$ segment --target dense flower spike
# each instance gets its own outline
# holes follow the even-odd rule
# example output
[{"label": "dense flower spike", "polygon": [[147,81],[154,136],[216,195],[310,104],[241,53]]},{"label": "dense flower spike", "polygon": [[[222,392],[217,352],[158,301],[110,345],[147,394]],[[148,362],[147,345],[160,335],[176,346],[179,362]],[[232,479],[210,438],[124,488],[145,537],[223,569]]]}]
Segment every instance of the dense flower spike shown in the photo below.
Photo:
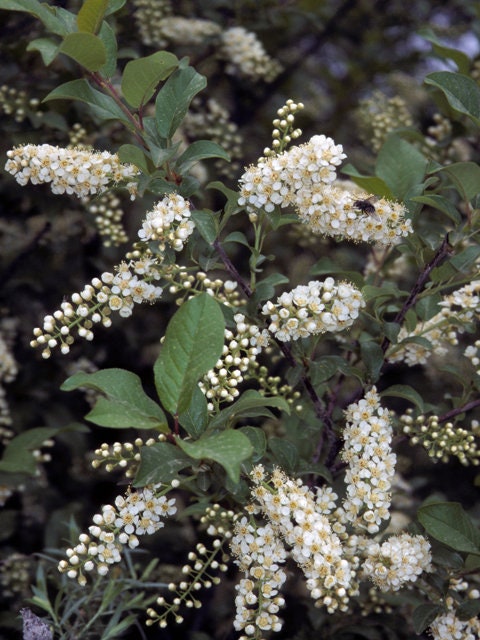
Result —
[{"label": "dense flower spike", "polygon": [[162,25],[164,18],[171,15],[173,11],[171,0],[133,0],[134,12],[134,17],[141,41],[148,46],[154,46],[157,50],[161,46],[160,41],[161,37]]},{"label": "dense flower spike", "polygon": [[347,282],[336,283],[333,278],[328,278],[324,281],[311,281],[306,285],[301,285],[289,292],[284,293],[277,299],[277,303],[267,302],[262,309],[262,313],[269,317],[270,322],[268,326],[269,331],[274,334],[277,339],[283,342],[300,339],[326,332],[339,332],[351,326],[358,316],[365,303],[359,290]]},{"label": "dense flower spike", "polygon": [[307,586],[317,606],[325,606],[330,614],[338,609],[342,611],[347,610],[350,596],[356,594],[358,586],[355,577],[359,559],[351,555],[347,557],[340,538],[333,530],[328,517],[317,508],[315,496],[299,479],[295,481],[289,478],[279,469],[275,469],[267,485],[262,465],[258,465],[252,472],[252,478],[256,485],[252,490],[252,495],[278,535],[283,538],[291,550],[292,557],[301,568],[307,579]]},{"label": "dense flower spike", "polygon": [[281,541],[270,524],[257,527],[255,523],[243,517],[235,524],[234,535],[231,541],[231,550],[235,557],[235,561],[244,575],[236,586],[237,595],[235,599],[236,611],[234,626],[237,631],[244,631],[245,635],[240,637],[245,639],[254,635],[256,630],[279,632],[282,627],[282,622],[277,614],[284,603],[283,597],[279,595],[279,590],[286,581],[286,572],[280,567],[286,563],[287,552]]},{"label": "dense flower spike", "polygon": [[429,542],[421,535],[413,536],[407,533],[396,536],[392,536],[381,544],[374,541],[369,541],[366,546],[366,557],[362,565],[362,575],[369,577],[381,591],[398,591],[407,583],[415,582],[422,573],[431,571],[431,555]]},{"label": "dense flower spike", "polygon": [[270,82],[277,76],[281,69],[280,64],[269,56],[255,34],[242,27],[232,27],[222,32],[221,37],[220,56],[227,61],[226,72],[231,75],[239,75],[256,81],[263,80]]},{"label": "dense flower spike", "polygon": [[388,520],[391,499],[390,492],[395,470],[396,456],[391,450],[392,430],[389,411],[380,406],[380,399],[374,386],[360,401],[349,406],[345,412],[347,424],[343,434],[345,443],[341,458],[348,463],[345,479],[347,486],[347,495],[341,508],[337,510],[336,515],[343,523],[348,523],[360,532],[365,530],[371,534],[378,533],[382,520]]},{"label": "dense flower spike", "polygon": [[12,174],[20,185],[49,183],[53,194],[73,194],[81,198],[86,198],[106,191],[111,184],[123,183],[133,196],[136,190],[134,179],[138,173],[138,169],[132,165],[121,164],[116,154],[112,154],[106,151],[100,152],[94,152],[81,148],[63,148],[46,144],[38,145],[29,144],[15,148],[7,152],[8,161],[5,166],[6,171]]},{"label": "dense flower spike", "polygon": [[74,330],[78,337],[91,341],[94,336],[92,329],[94,325],[100,323],[105,327],[110,327],[112,322],[110,316],[112,311],[117,311],[121,317],[130,317],[134,306],[143,302],[154,302],[164,293],[162,288],[153,284],[149,280],[160,276],[151,268],[154,263],[152,259],[146,279],[137,275],[145,270],[145,261],[140,261],[140,271],[138,271],[137,261],[123,262],[118,266],[116,274],[108,272],[103,273],[100,278],[95,278],[79,293],[72,294],[71,302],[64,301],[59,310],[44,318],[43,328],[34,328],[34,338],[29,345],[33,347],[43,347],[42,355],[45,359],[50,357],[52,349],[59,346],[63,354],[68,353],[75,340]]},{"label": "dense flower spike", "polygon": [[179,44],[183,46],[188,45],[197,45],[214,37],[218,37],[222,30],[220,25],[210,20],[177,16],[167,16],[157,22],[156,31],[156,46],[159,47],[165,46],[169,43]]},{"label": "dense flower spike", "polygon": [[66,550],[67,560],[60,561],[58,568],[61,573],[66,573],[68,577],[77,579],[80,584],[86,584],[87,579],[85,574],[95,570],[100,575],[106,575],[113,564],[121,561],[123,548],[127,546],[134,550],[139,544],[138,536],[153,534],[164,526],[163,519],[176,513],[175,499],[168,499],[165,494],[171,490],[170,486],[161,488],[161,485],[150,485],[138,491],[128,490],[126,494],[117,496],[114,505],[106,505],[102,507],[102,513],[93,517],[93,525],[89,527],[89,534],[81,534],[77,546]]},{"label": "dense flower spike", "polygon": [[261,158],[257,164],[249,167],[240,180],[240,193],[239,204],[245,206],[250,213],[262,210],[270,212],[279,207],[293,206],[301,221],[315,233],[345,239],[391,245],[412,232],[411,223],[405,217],[405,208],[401,205],[382,198],[374,203],[369,201],[369,194],[358,195],[358,190],[352,191],[345,189],[337,179],[336,170],[346,156],[341,145],[336,145],[332,139],[322,135],[315,135],[306,144],[292,147],[287,151],[271,157]]},{"label": "dense flower spike", "polygon": [[116,273],[106,272],[99,278],[94,278],[81,292],[73,294],[70,302],[64,300],[59,310],[44,318],[43,328],[34,328],[34,338],[30,343],[32,347],[43,347],[42,356],[49,359],[52,349],[59,346],[63,354],[68,353],[76,335],[89,341],[93,339],[93,325],[100,323],[106,327],[111,326],[111,311],[118,312],[121,317],[128,317],[132,314],[134,305],[146,302],[153,303],[161,297],[163,288],[154,283],[161,278],[163,273],[162,254],[168,246],[177,251],[181,250],[195,228],[194,222],[190,218],[190,209],[188,201],[178,194],[170,194],[157,203],[147,215],[138,234],[141,239],[132,259],[120,263],[116,268]]},{"label": "dense flower spike", "polygon": [[[447,345],[456,345],[458,341],[457,334],[463,331],[463,325],[476,320],[480,319],[480,280],[475,280],[444,298],[439,304],[442,310],[430,319],[417,325],[410,333],[404,326],[398,334],[397,344],[392,347],[387,355],[390,362],[404,362],[410,366],[425,364],[432,355],[443,356],[447,353]],[[473,348],[468,347],[464,355],[471,360],[476,367],[474,360],[475,354]],[[429,342],[429,346],[416,342],[409,342],[410,338],[422,337]]]},{"label": "dense flower spike", "polygon": [[152,210],[148,212],[140,230],[139,229],[138,235],[142,241],[153,241],[158,242],[158,248],[163,252],[167,245],[171,246],[175,251],[182,251],[185,242],[193,232],[195,225],[193,221],[190,217],[190,205],[183,197],[178,194],[170,194],[156,204]]}]

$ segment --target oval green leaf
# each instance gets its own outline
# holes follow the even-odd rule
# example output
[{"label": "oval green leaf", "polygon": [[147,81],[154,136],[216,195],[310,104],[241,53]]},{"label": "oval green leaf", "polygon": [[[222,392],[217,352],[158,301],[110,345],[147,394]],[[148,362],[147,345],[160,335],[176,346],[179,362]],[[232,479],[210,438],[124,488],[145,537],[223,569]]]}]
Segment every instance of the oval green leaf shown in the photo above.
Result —
[{"label": "oval green leaf", "polygon": [[229,155],[221,146],[214,142],[207,140],[197,140],[191,144],[181,156],[177,159],[176,166],[180,174],[182,174],[188,171],[193,165],[202,160],[210,158],[220,158],[228,162],[231,159]]},{"label": "oval green leaf", "polygon": [[453,110],[468,117],[478,126],[480,126],[480,88],[476,81],[470,77],[462,74],[445,71],[439,71],[427,75],[424,82],[442,91]]},{"label": "oval green leaf", "polygon": [[109,3],[109,0],[85,0],[77,16],[77,24],[79,32],[87,32],[95,34],[99,31]]},{"label": "oval green leaf", "polygon": [[195,388],[201,376],[214,366],[223,351],[225,323],[219,304],[208,294],[204,293],[185,302],[172,318],[168,326],[160,355],[154,366],[155,382],[158,395],[164,407],[172,414],[183,413],[190,405]]},{"label": "oval green leaf", "polygon": [[91,33],[81,32],[67,34],[59,48],[59,52],[68,56],[89,71],[97,71],[107,62],[107,53],[102,40],[97,36]]},{"label": "oval green leaf", "polygon": [[480,533],[464,510],[460,503],[452,502],[441,502],[424,505],[420,508],[417,515],[419,521],[430,536],[457,551],[461,553],[468,553],[476,555],[480,555]]},{"label": "oval green leaf", "polygon": [[166,442],[162,442],[147,446],[142,447],[140,451],[141,455],[141,460],[140,465],[133,483],[133,487],[142,487],[150,484],[163,483],[167,483],[178,476],[179,471],[192,465],[192,460],[178,447],[172,444]]},{"label": "oval green leaf", "polygon": [[140,379],[136,374],[122,369],[111,368],[95,372],[91,374],[80,372],[67,379],[60,388],[65,391],[70,391],[81,388],[92,389],[102,394],[98,399],[94,407],[84,418],[100,426],[112,428],[120,428],[155,429],[165,433],[169,431],[166,418],[160,406],[144,393]]},{"label": "oval green leaf", "polygon": [[198,73],[191,67],[177,69],[168,79],[158,94],[155,105],[155,115],[158,132],[164,138],[170,139],[178,128],[186,114],[192,100],[196,94],[206,87],[206,78]]},{"label": "oval green leaf", "polygon": [[253,452],[253,447],[248,437],[239,431],[230,430],[219,433],[210,433],[203,436],[199,439],[195,441],[188,441],[178,438],[176,441],[179,447],[190,457],[198,460],[203,459],[212,460],[220,464],[225,470],[229,478],[236,484],[240,478],[240,469],[242,462],[250,457]]},{"label": "oval green leaf", "polygon": [[129,61],[125,67],[122,77],[121,86],[122,93],[125,99],[132,107],[137,108],[146,103],[152,97],[159,82],[166,79],[178,65],[178,59],[174,54],[164,51],[160,51],[149,56]]}]

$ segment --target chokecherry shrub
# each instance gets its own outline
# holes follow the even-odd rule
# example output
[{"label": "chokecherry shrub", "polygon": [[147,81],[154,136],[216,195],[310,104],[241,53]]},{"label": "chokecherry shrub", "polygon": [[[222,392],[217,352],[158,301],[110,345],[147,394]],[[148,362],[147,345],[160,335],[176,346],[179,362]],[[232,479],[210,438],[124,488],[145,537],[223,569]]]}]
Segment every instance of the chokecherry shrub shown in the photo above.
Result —
[{"label": "chokecherry shrub", "polygon": [[[451,66],[419,78],[392,77],[399,94],[391,97],[373,88],[350,105],[348,137],[333,115],[312,120],[309,95],[290,60],[294,47],[277,40],[305,18],[307,9],[269,2],[254,10],[244,1],[236,9],[152,0],[87,0],[77,3],[0,0],[2,15],[20,28],[22,13],[36,28],[28,49],[45,90],[41,99],[13,86],[0,87],[1,117],[8,119],[1,190],[12,200],[3,222],[7,293],[0,304],[0,435],[0,500],[7,513],[5,535],[10,551],[0,557],[0,582],[12,617],[22,609],[25,638],[188,637],[253,639],[314,637],[479,639],[480,534],[473,500],[480,431],[480,159],[479,64],[429,31],[422,35]],[[13,554],[16,504],[27,524],[38,518],[42,548],[29,549],[28,536],[19,536],[19,554]],[[268,147],[265,121],[254,116],[263,99],[274,125]],[[333,2],[309,10],[319,21]],[[311,48],[307,30],[296,45]],[[34,501],[50,506],[40,518]],[[83,425],[80,403],[90,406]],[[21,45],[8,42],[9,57]],[[478,18],[468,35],[479,33]]]}]

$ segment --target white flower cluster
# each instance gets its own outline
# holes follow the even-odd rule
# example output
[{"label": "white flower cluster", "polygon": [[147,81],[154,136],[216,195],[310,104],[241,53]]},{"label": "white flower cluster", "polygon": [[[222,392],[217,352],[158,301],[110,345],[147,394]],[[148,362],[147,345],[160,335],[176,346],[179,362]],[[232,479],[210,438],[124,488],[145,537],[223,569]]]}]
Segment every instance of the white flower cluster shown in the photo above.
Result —
[{"label": "white flower cluster", "polygon": [[[34,338],[30,343],[30,347],[43,347],[42,356],[49,359],[52,350],[58,346],[63,354],[67,354],[75,340],[72,330],[80,337],[89,341],[93,340],[94,334],[92,329],[94,325],[100,323],[105,327],[110,327],[112,323],[110,315],[113,310],[123,317],[129,317],[132,313],[134,305],[144,302],[153,302],[159,299],[163,292],[162,288],[153,284],[150,279],[159,277],[154,268],[155,259],[137,261],[132,260],[128,263],[122,262],[117,268],[117,273],[105,272],[99,278],[95,278],[79,293],[74,293],[71,297],[71,302],[63,301],[58,311],[44,317],[43,328],[38,327],[33,330]],[[147,279],[143,279],[138,276],[143,273],[147,274]]]},{"label": "white flower cluster", "polygon": [[252,489],[252,495],[278,535],[283,538],[291,550],[292,557],[302,570],[307,578],[307,585],[316,606],[326,606],[328,612],[332,613],[338,609],[342,611],[347,610],[350,596],[357,593],[356,571],[358,567],[358,558],[352,557],[347,558],[339,536],[334,532],[329,520],[316,505],[315,496],[299,479],[295,480],[288,478],[279,468],[273,471],[270,481],[266,484],[262,465],[258,465],[252,472],[252,478],[256,485]]},{"label": "white flower cluster", "polygon": [[161,47],[169,43],[179,44],[183,46],[190,45],[197,45],[209,39],[220,35],[222,30],[220,25],[210,20],[177,16],[167,16],[158,22],[156,30],[156,46]]},{"label": "white flower cluster", "polygon": [[173,13],[172,0],[133,0],[134,13],[133,15],[140,38],[143,44],[149,46],[153,46],[157,51],[161,47],[159,30],[165,17],[169,16]]},{"label": "white flower cluster", "polygon": [[243,517],[235,524],[233,537],[231,541],[231,551],[236,558],[235,562],[245,575],[236,586],[237,595],[235,599],[236,615],[234,622],[234,628],[238,631],[244,630],[245,635],[240,638],[244,639],[254,636],[257,630],[279,632],[282,627],[282,622],[277,613],[284,604],[284,598],[279,594],[279,590],[286,581],[286,572],[280,567],[286,562],[287,552],[271,525],[267,524],[263,526],[257,527],[254,521]]},{"label": "white flower cluster", "polygon": [[347,486],[347,494],[342,507],[336,513],[342,522],[352,524],[356,530],[363,531],[373,534],[378,532],[382,520],[388,520],[391,499],[390,492],[395,472],[396,456],[391,450],[392,432],[389,411],[381,407],[375,386],[359,402],[349,405],[345,413],[347,423],[343,435],[345,443],[342,455],[343,460],[348,463],[345,479]]},{"label": "white flower cluster", "polygon": [[[92,329],[94,325],[100,323],[106,327],[112,326],[110,315],[113,310],[123,317],[130,317],[135,304],[146,302],[152,303],[159,299],[163,292],[162,288],[153,283],[162,277],[162,267],[161,254],[169,244],[176,252],[181,250],[194,228],[194,223],[190,218],[189,203],[177,194],[171,194],[163,199],[148,213],[138,234],[143,242],[132,255],[136,256],[127,262],[122,262],[116,268],[116,273],[106,272],[99,278],[95,278],[79,293],[74,293],[71,297],[71,302],[65,301],[58,310],[44,318],[43,328],[34,328],[34,338],[30,343],[32,347],[43,347],[43,358],[50,357],[52,349],[59,346],[62,353],[67,354],[74,341],[72,330],[80,337],[90,341],[94,336]],[[154,242],[160,255],[154,255],[148,245]]]},{"label": "white flower cluster", "polygon": [[268,329],[279,340],[283,342],[304,338],[326,332],[339,332],[351,326],[358,316],[365,303],[359,290],[347,282],[336,283],[334,279],[330,277],[323,281],[311,281],[306,285],[301,285],[289,292],[285,292],[278,298],[276,304],[269,301],[262,307],[262,313],[269,317],[270,323]]},{"label": "white flower cluster", "polygon": [[306,224],[314,233],[339,238],[390,245],[412,232],[411,223],[405,216],[405,208],[400,204],[382,198],[374,203],[369,201],[369,194],[359,194],[358,189],[348,190],[337,179],[336,170],[346,156],[341,145],[336,145],[332,139],[323,135],[315,135],[306,144],[295,146],[279,154],[260,159],[257,164],[250,166],[240,179],[240,193],[239,204],[245,206],[250,213],[262,210],[270,212],[279,207],[293,206],[302,223]]},{"label": "white flower cluster", "polygon": [[219,51],[220,56],[227,61],[225,72],[231,75],[238,75],[255,81],[262,80],[269,82],[273,80],[279,74],[281,67],[279,63],[271,58],[267,53],[256,35],[242,27],[233,27],[223,31],[221,35],[221,43]]},{"label": "white flower cluster", "polygon": [[81,198],[88,198],[93,195],[106,191],[112,184],[123,183],[134,198],[136,187],[135,182],[132,181],[138,173],[138,169],[132,165],[121,164],[117,155],[106,151],[100,152],[95,152],[82,148],[63,148],[46,144],[39,145],[27,144],[8,151],[7,155],[8,159],[4,169],[13,175],[18,183],[23,186],[30,182],[34,184],[49,183],[53,194],[73,194]]},{"label": "white flower cluster", "polygon": [[102,507],[102,512],[93,516],[93,525],[89,527],[89,534],[80,534],[78,545],[65,551],[69,561],[61,560],[57,569],[71,578],[76,578],[81,585],[85,585],[87,580],[85,574],[95,570],[100,575],[106,575],[112,565],[121,561],[123,547],[136,548],[139,544],[138,536],[153,534],[164,526],[163,519],[176,513],[175,499],[168,499],[165,494],[171,489],[167,486],[160,490],[161,485],[152,485],[137,491],[128,491],[125,496],[116,496],[115,505],[106,505]]},{"label": "white flower cluster", "polygon": [[437,617],[430,626],[430,630],[433,640],[478,640],[480,637],[480,620],[475,617],[468,620],[462,620],[457,617],[454,604],[455,600],[450,596],[446,598],[447,612]]},{"label": "white flower cluster", "polygon": [[[401,361],[410,366],[425,364],[431,355],[444,356],[447,352],[447,345],[458,345],[457,335],[463,331],[462,324],[471,322],[480,319],[480,280],[475,280],[444,298],[439,304],[441,311],[427,321],[418,324],[412,332],[403,327],[399,333],[396,345],[392,346],[387,356],[390,363]],[[468,347],[464,354],[476,366],[474,360],[477,348]],[[422,338],[428,341],[426,345],[416,342],[408,342],[412,338]]]},{"label": "white flower cluster", "polygon": [[[328,613],[347,611],[351,597],[358,595],[360,579],[371,579],[381,591],[395,591],[417,580],[421,573],[431,571],[430,545],[424,537],[407,534],[394,535],[382,542],[371,537],[378,533],[381,520],[387,519],[390,502],[389,492],[396,457],[390,451],[391,431],[388,412],[380,407],[377,391],[374,387],[362,400],[349,406],[346,412],[348,423],[344,433],[345,445],[344,458],[349,466],[345,479],[347,495],[343,506],[337,507],[338,497],[330,487],[318,488],[315,493],[305,486],[300,479],[293,480],[277,467],[268,478],[262,465],[254,467],[251,474],[253,485],[251,492],[253,503],[246,508],[249,518],[242,519],[236,526],[233,550],[239,566],[246,571],[250,568],[252,549],[256,549],[256,536],[263,530],[254,522],[260,512],[271,526],[274,534],[284,542],[293,560],[299,565],[307,579],[306,585],[317,607],[325,606]],[[256,622],[247,613],[237,615],[240,627],[250,636],[254,635]],[[249,596],[256,605],[256,596],[251,594],[251,583],[242,581],[238,588],[242,596],[240,602],[246,610]]]},{"label": "white flower cluster", "polygon": [[430,545],[426,539],[420,535],[415,536],[405,533],[400,535],[392,536],[381,544],[373,541],[368,541],[365,560],[362,564],[362,575],[370,578],[381,591],[398,591],[407,583],[414,583],[423,571],[427,572],[431,571],[431,560]]},{"label": "white flower cluster", "polygon": [[208,410],[214,410],[214,403],[231,402],[239,395],[238,387],[244,378],[244,374],[256,360],[256,356],[260,353],[262,348],[268,345],[269,336],[266,330],[261,331],[258,327],[245,323],[245,315],[237,314],[233,317],[237,325],[237,332],[235,333],[228,329],[225,330],[225,342],[221,356],[212,370],[208,371],[199,383],[200,388],[208,400]]},{"label": "white flower cluster", "polygon": [[138,235],[142,241],[157,241],[160,251],[165,251],[166,245],[170,246],[176,251],[181,251],[187,239],[194,232],[195,224],[191,219],[190,206],[188,202],[180,194],[170,194],[157,203],[152,210],[148,212],[140,230],[138,231]]}]

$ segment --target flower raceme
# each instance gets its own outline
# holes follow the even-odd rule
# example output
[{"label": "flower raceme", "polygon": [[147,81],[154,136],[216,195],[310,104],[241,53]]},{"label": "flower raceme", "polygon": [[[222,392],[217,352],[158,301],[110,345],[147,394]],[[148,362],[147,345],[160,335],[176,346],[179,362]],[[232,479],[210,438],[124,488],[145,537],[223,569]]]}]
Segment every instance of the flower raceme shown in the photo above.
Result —
[{"label": "flower raceme", "polygon": [[[89,534],[80,534],[78,544],[66,551],[68,560],[61,560],[58,566],[59,571],[85,585],[87,581],[85,574],[96,571],[98,575],[106,575],[113,564],[121,562],[123,547],[136,548],[139,544],[138,536],[150,535],[164,527],[163,519],[176,513],[175,499],[168,499],[165,494],[171,490],[171,486],[151,485],[137,491],[128,490],[126,494],[117,496],[113,505],[104,505],[101,513],[94,515],[93,524],[89,528]],[[173,486],[178,486],[174,480]]]},{"label": "flower raceme", "polygon": [[332,139],[323,135],[315,135],[305,144],[293,147],[279,154],[260,159],[257,164],[249,167],[240,179],[240,205],[245,207],[249,213],[254,214],[262,210],[268,213],[279,207],[292,206],[303,224],[307,225],[313,233],[343,239],[390,245],[396,244],[401,238],[412,232],[411,221],[405,218],[406,209],[402,205],[382,198],[366,208],[358,204],[371,195],[345,188],[343,181],[337,180],[337,168],[346,157],[342,145],[336,145]]},{"label": "flower raceme", "polygon": [[351,326],[358,316],[365,303],[359,290],[347,282],[336,283],[334,279],[330,277],[323,281],[311,281],[306,285],[299,285],[291,291],[284,293],[278,298],[276,303],[269,301],[262,307],[262,313],[269,317],[268,329],[279,340],[283,342],[305,338],[309,336],[327,332],[339,332]]},{"label": "flower raceme", "polygon": [[[397,343],[391,349],[391,353],[387,353],[388,360],[393,363],[401,361],[410,366],[425,364],[432,355],[444,356],[447,352],[448,346],[458,344],[457,334],[464,331],[464,325],[480,319],[480,280],[475,280],[446,296],[439,304],[441,310],[430,319],[417,325],[413,331],[408,332],[403,326],[399,333]],[[476,345],[466,347],[464,355],[471,360],[473,365],[478,367],[478,361],[472,360],[476,355]],[[425,338],[430,343],[429,347],[420,343],[408,340],[417,337]]]},{"label": "flower raceme", "polygon": [[71,302],[65,300],[59,309],[44,318],[43,327],[34,328],[34,338],[30,343],[32,347],[43,347],[42,356],[49,359],[52,349],[59,346],[63,354],[68,353],[75,339],[73,332],[87,340],[92,340],[94,336],[92,329],[95,324],[101,324],[106,327],[111,326],[112,321],[110,317],[112,311],[117,312],[123,317],[130,317],[135,304],[146,302],[153,303],[161,297],[163,290],[156,282],[162,277],[162,254],[168,245],[176,251],[181,250],[196,226],[190,218],[190,209],[188,201],[178,194],[170,194],[157,203],[147,215],[138,234],[140,238],[134,257],[127,262],[123,261],[115,269],[116,273],[106,272],[98,278],[94,278],[82,291],[71,296]]},{"label": "flower raceme", "polygon": [[75,195],[83,199],[87,199],[94,195],[103,193],[113,184],[123,183],[130,192],[135,198],[136,188],[135,178],[139,173],[137,168],[132,165],[120,163],[117,155],[106,151],[98,152],[80,148],[63,148],[46,144],[39,145],[27,144],[8,151],[5,169],[12,174],[20,185],[49,183],[53,193]]},{"label": "flower raceme", "polygon": [[[237,587],[238,595],[236,626],[251,637],[260,628],[255,618],[259,613],[258,602],[263,602],[260,595],[263,584],[254,582],[257,553],[265,557],[265,529],[257,521],[262,516],[269,526],[269,545],[276,548],[269,561],[279,566],[286,560],[277,540],[283,542],[290,555],[304,573],[307,587],[317,607],[324,606],[328,613],[348,610],[350,599],[358,595],[361,580],[371,580],[380,591],[396,591],[417,580],[421,573],[431,571],[431,555],[429,542],[422,535],[399,534],[383,539],[378,538],[380,522],[389,518],[391,485],[396,458],[391,449],[392,432],[389,412],[381,407],[377,391],[374,386],[359,402],[351,404],[346,411],[347,426],[344,432],[345,443],[343,457],[348,466],[345,476],[346,496],[342,506],[338,505],[338,497],[330,487],[317,488],[314,492],[298,479],[292,479],[277,467],[269,476],[261,464],[253,468],[251,475],[253,485],[251,491],[252,503],[245,509],[249,516],[237,521],[232,547],[236,563],[246,574]],[[275,618],[268,628],[275,631],[281,627],[281,621]],[[258,577],[267,582],[271,581],[271,576],[265,572]],[[276,583],[274,594],[280,586]]]}]

